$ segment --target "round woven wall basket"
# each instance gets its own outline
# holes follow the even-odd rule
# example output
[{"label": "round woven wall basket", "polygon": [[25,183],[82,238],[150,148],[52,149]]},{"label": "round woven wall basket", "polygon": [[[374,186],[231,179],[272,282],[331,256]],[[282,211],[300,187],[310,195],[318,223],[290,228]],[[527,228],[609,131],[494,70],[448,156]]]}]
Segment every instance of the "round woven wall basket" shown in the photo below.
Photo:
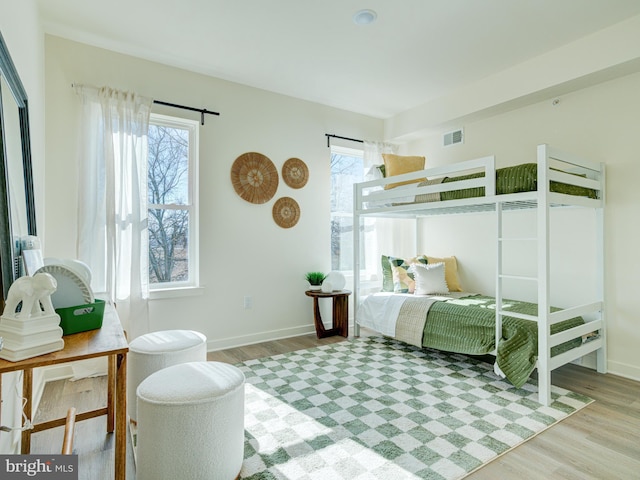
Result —
[{"label": "round woven wall basket", "polygon": [[232,184],[237,194],[242,198],[250,203],[261,204],[268,202],[274,196],[278,186],[278,172],[272,161],[264,155],[256,152],[250,152],[240,155],[234,162],[231,169],[231,178]]},{"label": "round woven wall basket", "polygon": [[272,212],[275,223],[283,228],[290,228],[297,224],[300,217],[300,208],[297,202],[293,198],[287,197],[281,197],[275,203]]},{"label": "round woven wall basket", "polygon": [[292,188],[298,189],[304,187],[308,180],[309,173],[308,168],[302,160],[298,158],[289,158],[284,164],[282,168],[282,175],[286,184]]}]

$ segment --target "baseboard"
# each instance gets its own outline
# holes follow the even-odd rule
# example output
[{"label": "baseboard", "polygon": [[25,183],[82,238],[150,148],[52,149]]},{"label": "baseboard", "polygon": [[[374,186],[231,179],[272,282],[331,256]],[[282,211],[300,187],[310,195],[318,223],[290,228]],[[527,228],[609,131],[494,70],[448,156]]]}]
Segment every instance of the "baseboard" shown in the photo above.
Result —
[{"label": "baseboard", "polygon": [[608,360],[608,373],[625,378],[636,381],[640,381],[640,367],[626,364],[619,362]]},{"label": "baseboard", "polygon": [[[626,364],[608,359],[607,362],[607,373],[625,378],[636,381],[640,381],[640,367]],[[571,363],[595,370],[597,369],[596,360],[596,352],[592,352],[576,360]]]},{"label": "baseboard", "polygon": [[315,333],[315,329],[313,325],[294,327],[290,328],[266,331],[252,334],[232,337],[207,341],[207,351],[213,351],[239,347],[263,342],[276,340]]},{"label": "baseboard", "polygon": [[42,375],[38,382],[34,382],[32,400],[32,411],[34,415],[37,411],[47,382],[65,379],[73,377],[73,370],[70,364],[63,364],[41,368]]},{"label": "baseboard", "polygon": [[571,363],[588,368],[594,370],[598,369],[597,368],[596,352],[591,352],[575,360]]}]

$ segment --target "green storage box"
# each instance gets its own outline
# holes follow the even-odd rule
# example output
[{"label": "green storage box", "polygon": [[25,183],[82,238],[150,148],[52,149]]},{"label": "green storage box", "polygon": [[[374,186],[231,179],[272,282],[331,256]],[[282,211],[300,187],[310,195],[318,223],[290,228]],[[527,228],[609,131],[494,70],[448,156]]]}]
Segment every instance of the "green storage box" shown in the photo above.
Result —
[{"label": "green storage box", "polygon": [[96,299],[95,303],[56,309],[56,313],[60,316],[60,326],[63,331],[63,335],[67,335],[101,328],[104,314],[105,304],[105,300]]}]

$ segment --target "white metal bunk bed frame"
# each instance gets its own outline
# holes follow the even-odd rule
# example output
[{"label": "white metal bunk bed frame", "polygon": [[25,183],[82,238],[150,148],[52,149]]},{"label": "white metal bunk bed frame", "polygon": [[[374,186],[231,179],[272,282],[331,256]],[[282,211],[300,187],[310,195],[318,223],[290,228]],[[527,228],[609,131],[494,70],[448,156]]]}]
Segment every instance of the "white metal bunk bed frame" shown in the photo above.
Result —
[{"label": "white metal bunk bed frame", "polygon": [[[354,184],[354,334],[359,337],[360,327],[356,320],[360,300],[360,277],[361,221],[363,217],[381,217],[416,218],[439,214],[494,211],[497,219],[496,242],[496,347],[501,337],[503,315],[535,321],[538,327],[538,359],[536,367],[538,371],[539,403],[546,405],[551,404],[551,371],[593,351],[597,351],[597,371],[605,374],[607,370],[606,349],[606,328],[604,305],[604,231],[605,175],[604,163],[594,164],[577,156],[542,144],[537,147],[537,191],[495,195],[495,157],[491,156],[372,181]],[[596,211],[597,258],[598,270],[597,301],[552,312],[549,302],[550,292],[550,210],[555,207],[587,207]],[[502,246],[504,242],[515,239],[503,236],[502,213],[506,210],[537,208],[537,228],[536,237],[524,239],[537,242],[537,277],[527,277],[503,274]],[[533,316],[502,311],[503,280],[512,278],[537,281],[538,316]],[[426,203],[413,203],[401,205],[391,205],[396,199],[414,195],[457,190],[484,186],[485,196]],[[401,189],[380,189],[386,184],[418,179],[462,175],[472,171],[484,171],[484,177],[434,185],[420,186],[416,183]],[[593,189],[598,193],[595,199],[549,191],[551,181]],[[599,330],[598,337],[564,353],[551,357],[551,347]],[[576,316],[587,316],[585,324],[551,335],[550,330],[551,325]]]}]

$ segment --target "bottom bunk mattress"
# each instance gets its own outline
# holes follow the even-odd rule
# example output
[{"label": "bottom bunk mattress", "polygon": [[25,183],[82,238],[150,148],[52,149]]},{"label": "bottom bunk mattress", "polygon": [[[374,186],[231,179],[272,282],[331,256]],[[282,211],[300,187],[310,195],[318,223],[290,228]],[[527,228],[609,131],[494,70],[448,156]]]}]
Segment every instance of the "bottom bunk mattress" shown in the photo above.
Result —
[{"label": "bottom bunk mattress", "polygon": [[[495,298],[467,293],[451,294],[447,296],[418,296],[410,294],[378,293],[367,297],[359,309],[357,321],[359,325],[417,346],[472,355],[495,354],[497,365],[507,379],[517,387],[524,385],[534,368],[538,357],[538,342],[537,323],[503,315],[501,342],[495,347]],[[503,310],[530,315],[537,315],[537,305],[533,303],[503,299]],[[550,326],[552,334],[583,324],[584,320],[580,316]],[[550,355],[554,356],[581,345],[582,340],[578,338],[552,348]]]}]

